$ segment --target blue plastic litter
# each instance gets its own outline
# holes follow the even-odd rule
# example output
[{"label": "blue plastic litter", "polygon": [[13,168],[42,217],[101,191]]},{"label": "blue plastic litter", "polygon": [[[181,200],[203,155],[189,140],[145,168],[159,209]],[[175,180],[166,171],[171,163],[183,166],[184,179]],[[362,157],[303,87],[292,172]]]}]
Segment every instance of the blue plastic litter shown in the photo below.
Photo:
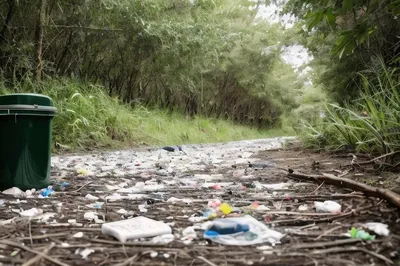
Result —
[{"label": "blue plastic litter", "polygon": [[99,203],[95,202],[97,203],[94,203],[93,207],[97,209],[101,209],[103,204]]},{"label": "blue plastic litter", "polygon": [[46,188],[47,189],[42,190],[41,194],[43,197],[47,197],[54,193],[54,191],[52,187],[50,186]]},{"label": "blue plastic litter", "polygon": [[250,230],[249,225],[245,224],[241,224],[236,222],[225,220],[217,220],[219,221],[214,221],[212,225],[208,229],[204,234],[211,235],[219,234],[223,235],[230,234],[234,234],[242,232],[247,232]]}]

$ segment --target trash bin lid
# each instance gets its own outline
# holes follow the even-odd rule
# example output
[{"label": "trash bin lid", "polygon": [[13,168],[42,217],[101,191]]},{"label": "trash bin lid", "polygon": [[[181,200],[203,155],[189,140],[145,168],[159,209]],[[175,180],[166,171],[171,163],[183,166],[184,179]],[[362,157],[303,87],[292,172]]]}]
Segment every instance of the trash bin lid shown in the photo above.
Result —
[{"label": "trash bin lid", "polygon": [[55,115],[57,109],[54,106],[53,101],[50,97],[43,95],[39,94],[27,93],[15,93],[17,94],[12,94],[0,96],[0,114],[28,114],[33,112],[36,114],[42,113],[43,114],[50,114]]},{"label": "trash bin lid", "polygon": [[14,93],[16,94],[12,94],[0,96],[0,106],[3,105],[29,105],[48,106],[55,106],[53,105],[53,101],[50,97],[43,95],[39,94],[27,93]]}]

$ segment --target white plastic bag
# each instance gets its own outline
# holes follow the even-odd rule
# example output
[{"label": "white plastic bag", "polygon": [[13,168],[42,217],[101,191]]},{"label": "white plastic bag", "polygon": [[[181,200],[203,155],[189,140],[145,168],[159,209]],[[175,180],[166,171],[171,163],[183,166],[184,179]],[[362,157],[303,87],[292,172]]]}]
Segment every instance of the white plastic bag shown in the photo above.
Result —
[{"label": "white plastic bag", "polygon": [[320,202],[314,202],[314,206],[315,206],[317,212],[323,212],[336,213],[340,213],[341,211],[341,205],[333,201],[327,200],[328,201]]},{"label": "white plastic bag", "polygon": [[365,223],[364,226],[365,227],[374,232],[378,235],[384,236],[388,236],[390,232],[388,229],[388,225],[386,224],[381,223],[377,222],[371,222],[369,223]]}]

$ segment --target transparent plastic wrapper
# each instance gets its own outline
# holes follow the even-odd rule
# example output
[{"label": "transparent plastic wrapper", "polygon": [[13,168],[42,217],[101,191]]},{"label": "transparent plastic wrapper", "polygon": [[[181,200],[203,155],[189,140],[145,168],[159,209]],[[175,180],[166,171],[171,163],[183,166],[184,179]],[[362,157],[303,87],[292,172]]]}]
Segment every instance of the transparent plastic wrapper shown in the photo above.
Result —
[{"label": "transparent plastic wrapper", "polygon": [[247,216],[221,219],[216,219],[212,221],[204,223],[203,227],[205,230],[203,237],[217,243],[228,245],[232,245],[243,246],[267,243],[267,242],[273,245],[280,243],[280,239],[285,235],[277,231],[270,229],[263,223],[248,215]]}]

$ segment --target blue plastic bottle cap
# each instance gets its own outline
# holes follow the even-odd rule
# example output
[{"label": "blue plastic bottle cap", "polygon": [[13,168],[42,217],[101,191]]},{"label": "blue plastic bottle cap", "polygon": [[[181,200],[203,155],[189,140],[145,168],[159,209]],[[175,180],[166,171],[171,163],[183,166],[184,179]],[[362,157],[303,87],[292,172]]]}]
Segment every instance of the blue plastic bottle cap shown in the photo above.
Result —
[{"label": "blue plastic bottle cap", "polygon": [[215,237],[220,235],[215,231],[208,230],[204,232],[204,236],[207,237]]}]

